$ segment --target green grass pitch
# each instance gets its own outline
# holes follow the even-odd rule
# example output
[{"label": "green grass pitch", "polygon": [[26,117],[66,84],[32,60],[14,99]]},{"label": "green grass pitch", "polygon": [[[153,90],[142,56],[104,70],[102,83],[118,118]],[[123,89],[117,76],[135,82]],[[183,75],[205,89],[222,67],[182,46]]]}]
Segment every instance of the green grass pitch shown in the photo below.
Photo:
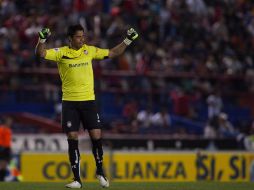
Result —
[{"label": "green grass pitch", "polygon": [[[218,182],[192,182],[168,183],[162,182],[164,183],[159,183],[153,182],[155,183],[112,183],[108,189],[109,190],[254,190],[254,183],[234,183],[230,182],[226,183]],[[22,183],[16,182],[9,182],[11,183],[2,182],[0,185],[0,190],[66,190],[63,183],[34,183],[20,182]],[[102,189],[98,183],[84,183],[82,189],[89,190],[97,190]]]}]

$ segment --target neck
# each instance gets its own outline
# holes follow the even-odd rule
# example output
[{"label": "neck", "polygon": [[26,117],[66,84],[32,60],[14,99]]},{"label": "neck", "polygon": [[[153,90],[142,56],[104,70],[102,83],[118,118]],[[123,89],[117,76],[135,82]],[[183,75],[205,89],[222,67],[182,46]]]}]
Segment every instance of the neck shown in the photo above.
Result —
[{"label": "neck", "polygon": [[77,50],[81,49],[79,48],[72,46],[72,44],[69,44],[69,48],[76,50]]}]

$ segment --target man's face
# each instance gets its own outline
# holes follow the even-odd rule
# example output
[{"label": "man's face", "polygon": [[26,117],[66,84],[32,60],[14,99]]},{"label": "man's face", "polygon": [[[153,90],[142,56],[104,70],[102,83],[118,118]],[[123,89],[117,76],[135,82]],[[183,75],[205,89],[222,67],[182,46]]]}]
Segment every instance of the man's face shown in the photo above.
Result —
[{"label": "man's face", "polygon": [[84,31],[80,30],[78,31],[74,34],[72,38],[70,38],[70,42],[73,49],[80,49],[83,45],[85,42]]}]

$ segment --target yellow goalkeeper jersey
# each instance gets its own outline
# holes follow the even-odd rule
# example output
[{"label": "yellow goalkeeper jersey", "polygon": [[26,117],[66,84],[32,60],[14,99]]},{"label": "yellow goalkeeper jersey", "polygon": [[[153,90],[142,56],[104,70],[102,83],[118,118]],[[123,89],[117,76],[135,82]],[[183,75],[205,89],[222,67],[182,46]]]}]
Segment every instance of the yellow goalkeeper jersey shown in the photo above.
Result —
[{"label": "yellow goalkeeper jersey", "polygon": [[56,48],[46,50],[46,54],[45,59],[57,62],[59,72],[62,83],[62,94],[63,92],[62,100],[75,101],[80,101],[95,100],[94,87],[94,80],[92,62],[93,59],[103,59],[109,55],[109,49],[102,49],[92,46],[84,45],[78,50],[74,50],[67,46]]}]

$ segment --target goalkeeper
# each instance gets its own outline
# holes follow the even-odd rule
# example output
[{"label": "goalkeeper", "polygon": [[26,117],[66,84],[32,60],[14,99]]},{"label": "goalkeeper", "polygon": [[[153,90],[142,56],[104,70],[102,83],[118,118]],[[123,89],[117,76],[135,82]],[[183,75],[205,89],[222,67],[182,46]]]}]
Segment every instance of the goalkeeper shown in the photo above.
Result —
[{"label": "goalkeeper", "polygon": [[69,41],[68,45],[62,47],[50,49],[46,49],[46,42],[51,33],[49,28],[45,28],[39,31],[39,39],[35,49],[36,55],[42,58],[56,62],[58,66],[58,70],[62,83],[62,129],[67,135],[69,159],[74,177],[73,181],[65,186],[69,188],[81,188],[82,186],[80,175],[80,154],[78,144],[78,133],[81,121],[85,131],[87,129],[91,140],[93,154],[96,165],[96,176],[102,187],[109,187],[109,183],[103,171],[103,154],[100,118],[96,108],[94,89],[94,80],[92,62],[93,59],[99,59],[99,60],[116,57],[122,54],[131,43],[138,38],[138,33],[132,28],[127,31],[126,37],[122,42],[111,49],[103,49],[93,46],[87,45],[85,42],[85,35],[83,27],[80,25],[73,25],[68,27],[67,37]]}]

